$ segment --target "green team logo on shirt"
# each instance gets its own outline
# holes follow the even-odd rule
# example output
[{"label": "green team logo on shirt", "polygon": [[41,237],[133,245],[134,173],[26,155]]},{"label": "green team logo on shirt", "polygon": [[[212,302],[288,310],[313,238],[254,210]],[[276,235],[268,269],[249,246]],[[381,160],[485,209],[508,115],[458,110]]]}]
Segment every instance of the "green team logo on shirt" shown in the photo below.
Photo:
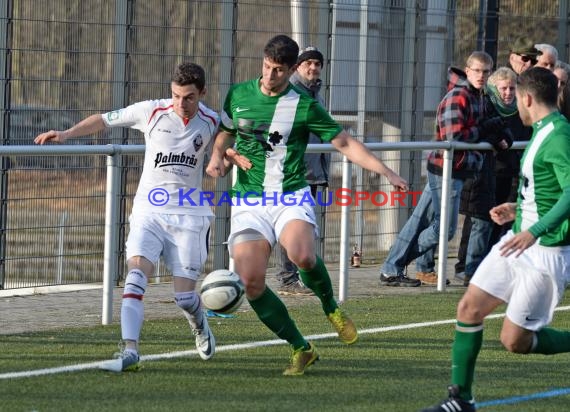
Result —
[{"label": "green team logo on shirt", "polygon": [[269,134],[269,138],[268,140],[274,145],[278,145],[283,138],[283,136],[277,131],[275,131]]}]

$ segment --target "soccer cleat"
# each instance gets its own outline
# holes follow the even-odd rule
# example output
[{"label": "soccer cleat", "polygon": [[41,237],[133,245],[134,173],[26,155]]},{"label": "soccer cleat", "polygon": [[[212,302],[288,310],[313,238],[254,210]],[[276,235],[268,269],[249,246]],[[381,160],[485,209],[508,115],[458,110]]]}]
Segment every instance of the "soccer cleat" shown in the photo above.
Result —
[{"label": "soccer cleat", "polygon": [[115,359],[104,362],[100,365],[100,369],[114,372],[133,371],[137,371],[141,368],[139,355],[135,352],[130,350],[125,350],[121,341],[119,345],[120,352],[114,354]]},{"label": "soccer cleat", "polygon": [[289,283],[281,285],[277,291],[279,295],[283,295],[287,296],[290,295],[305,296],[309,296],[314,295],[313,291],[305,286],[300,280],[296,280],[296,281]]},{"label": "soccer cleat", "polygon": [[421,285],[421,281],[416,279],[412,279],[403,274],[397,275],[390,275],[382,273],[380,275],[380,285],[398,287],[396,286],[409,287],[418,287]]},{"label": "soccer cleat", "polygon": [[476,411],[475,404],[473,400],[468,401],[460,398],[459,395],[459,389],[457,385],[452,385],[448,387],[449,395],[448,399],[444,400],[439,404],[422,410],[421,412],[472,412]]},{"label": "soccer cleat", "polygon": [[[415,278],[416,280],[420,280],[422,284],[429,285],[437,285],[438,281],[438,277],[437,273],[433,271],[429,272],[421,272],[421,271],[416,273],[416,277]],[[450,280],[446,278],[446,285],[450,285]]]},{"label": "soccer cleat", "polygon": [[334,312],[326,316],[333,325],[336,330],[341,341],[346,344],[351,344],[357,341],[358,337],[356,328],[352,320],[343,312],[338,307]]},{"label": "soccer cleat", "polygon": [[311,365],[319,359],[319,355],[317,354],[315,346],[309,342],[309,349],[303,350],[302,348],[292,351],[290,364],[283,373],[283,375],[290,376],[296,376],[303,375],[307,367]]},{"label": "soccer cleat", "polygon": [[209,360],[214,356],[215,352],[215,339],[209,327],[208,322],[205,315],[202,322],[201,328],[193,330],[195,337],[196,346],[199,356],[204,360]]}]

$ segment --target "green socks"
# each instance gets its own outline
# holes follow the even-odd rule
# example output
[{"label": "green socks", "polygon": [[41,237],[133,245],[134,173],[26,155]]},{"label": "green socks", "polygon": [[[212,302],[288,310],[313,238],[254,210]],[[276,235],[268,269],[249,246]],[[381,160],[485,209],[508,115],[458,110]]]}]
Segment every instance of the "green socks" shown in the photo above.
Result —
[{"label": "green socks", "polygon": [[532,351],[534,353],[547,354],[545,355],[570,352],[570,332],[558,330],[551,328],[544,328],[536,332],[536,344]]},{"label": "green socks", "polygon": [[473,399],[472,392],[472,387],[476,360],[482,345],[483,331],[483,324],[466,324],[458,321],[456,325],[455,336],[454,342],[452,348],[452,366],[451,383],[459,386],[460,392],[459,394],[462,399],[469,400]]},{"label": "green socks", "polygon": [[326,315],[333,313],[338,307],[337,303],[334,298],[332,283],[328,272],[320,256],[317,256],[315,266],[309,270],[304,270],[299,267],[299,272],[301,279],[306,286],[313,291],[320,300],[324,311]]},{"label": "green socks", "polygon": [[[292,345],[293,349],[309,349],[309,345],[296,326],[295,322],[291,318],[285,305],[273,291],[266,287],[263,293],[257,298],[253,300],[249,300],[250,305],[264,324],[281,339],[285,340]],[[327,315],[334,312],[338,307],[336,300],[335,300],[331,281],[327,270],[321,258],[317,255],[316,264],[312,269],[306,271],[299,268],[300,277],[305,285],[313,291],[320,300],[324,311]]]},{"label": "green socks", "polygon": [[[473,399],[472,392],[472,386],[474,378],[474,372],[476,360],[482,345],[483,331],[483,324],[466,324],[458,321],[456,325],[455,337],[452,349],[452,366],[451,383],[459,386],[460,392],[459,394],[462,399],[469,400]],[[535,344],[531,352],[543,354],[553,354],[570,352],[570,332],[558,330],[551,328],[544,328],[535,333],[536,339]]]},{"label": "green socks", "polygon": [[300,348],[309,349],[309,345],[296,326],[295,322],[291,318],[285,305],[272,290],[266,287],[264,292],[257,298],[253,300],[248,300],[251,306],[258,316],[261,321],[273,332],[280,338],[287,341],[295,350]]}]

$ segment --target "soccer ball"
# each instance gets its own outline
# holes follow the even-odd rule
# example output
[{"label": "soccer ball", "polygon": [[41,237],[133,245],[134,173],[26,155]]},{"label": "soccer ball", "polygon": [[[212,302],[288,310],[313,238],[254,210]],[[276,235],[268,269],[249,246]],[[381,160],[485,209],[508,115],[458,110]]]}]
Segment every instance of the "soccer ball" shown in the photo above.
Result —
[{"label": "soccer ball", "polygon": [[204,307],[214,312],[224,314],[235,312],[241,305],[245,296],[245,290],[238,274],[226,269],[220,269],[212,272],[207,275],[201,285],[200,293]]}]

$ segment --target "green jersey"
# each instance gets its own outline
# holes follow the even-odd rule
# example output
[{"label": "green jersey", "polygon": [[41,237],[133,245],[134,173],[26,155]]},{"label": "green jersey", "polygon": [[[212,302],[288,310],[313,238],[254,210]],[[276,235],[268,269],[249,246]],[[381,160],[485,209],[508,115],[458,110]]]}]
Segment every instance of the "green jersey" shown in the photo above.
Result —
[{"label": "green jersey", "polygon": [[565,118],[558,112],[553,112],[533,125],[533,134],[521,160],[521,172],[517,205],[516,218],[513,227],[515,234],[528,229],[534,236],[539,238],[539,244],[546,246],[557,246],[570,245],[570,206],[567,201],[570,187],[570,126]]},{"label": "green jersey", "polygon": [[236,136],[236,150],[250,160],[253,166],[249,171],[238,170],[236,183],[233,189],[233,195],[251,193],[250,197],[261,197],[263,193],[267,194],[293,192],[306,186],[304,156],[310,133],[314,133],[324,141],[329,142],[341,132],[341,127],[318,102],[290,84],[279,96],[267,96],[260,91],[259,78],[231,86],[226,98],[222,114],[221,129]]}]

